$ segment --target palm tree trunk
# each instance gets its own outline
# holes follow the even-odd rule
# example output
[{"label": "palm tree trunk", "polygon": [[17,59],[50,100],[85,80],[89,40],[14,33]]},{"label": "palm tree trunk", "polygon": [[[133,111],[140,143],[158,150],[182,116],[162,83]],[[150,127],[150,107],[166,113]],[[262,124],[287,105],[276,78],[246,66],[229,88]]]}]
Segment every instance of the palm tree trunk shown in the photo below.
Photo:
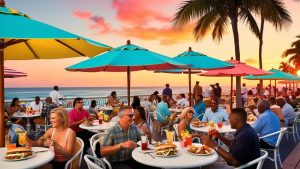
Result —
[{"label": "palm tree trunk", "polygon": [[[233,8],[230,19],[231,19],[231,23],[233,32],[234,39],[235,51],[235,57],[237,61],[240,61],[240,54],[239,37],[237,21],[238,21],[237,15],[238,17],[238,13],[237,6],[236,8],[234,4],[233,7]],[[238,108],[242,108],[241,90],[241,77],[236,77],[236,107]]]},{"label": "palm tree trunk", "polygon": [[[260,27],[259,40],[259,68],[262,69],[263,69],[262,60],[262,53],[263,39],[264,23],[264,19],[261,14],[261,23]],[[263,80],[260,80],[260,91],[263,91]],[[259,93],[260,95],[263,93]]]}]

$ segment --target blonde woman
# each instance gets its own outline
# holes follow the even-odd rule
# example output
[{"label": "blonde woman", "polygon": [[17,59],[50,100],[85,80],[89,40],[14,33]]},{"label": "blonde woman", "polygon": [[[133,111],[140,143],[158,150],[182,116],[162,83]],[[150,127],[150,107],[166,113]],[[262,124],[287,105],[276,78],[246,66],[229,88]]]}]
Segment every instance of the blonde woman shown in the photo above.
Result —
[{"label": "blonde woman", "polygon": [[181,116],[181,120],[179,124],[178,131],[179,137],[182,141],[181,134],[181,132],[187,130],[193,138],[194,137],[199,137],[199,134],[196,134],[192,132],[194,131],[190,128],[190,124],[193,119],[194,113],[194,109],[192,107],[188,107],[183,110],[184,111],[180,114]]},{"label": "blonde woman", "polygon": [[51,161],[52,167],[52,168],[59,169],[64,169],[66,162],[73,156],[76,139],[76,135],[74,131],[69,128],[69,119],[68,114],[66,110],[62,108],[56,108],[51,110],[50,115],[50,121],[52,125],[52,128],[48,129],[45,134],[36,141],[31,140],[27,137],[26,141],[28,146],[53,146],[55,155],[54,159]]}]

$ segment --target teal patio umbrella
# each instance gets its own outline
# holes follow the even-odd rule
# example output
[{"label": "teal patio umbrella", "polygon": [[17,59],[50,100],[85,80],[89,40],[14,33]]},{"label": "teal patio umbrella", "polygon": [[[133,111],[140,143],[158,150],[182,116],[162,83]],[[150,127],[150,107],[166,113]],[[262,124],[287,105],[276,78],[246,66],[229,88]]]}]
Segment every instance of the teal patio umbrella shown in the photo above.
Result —
[{"label": "teal patio umbrella", "polygon": [[108,72],[127,72],[127,93],[128,105],[130,105],[130,71],[148,70],[152,71],[155,70],[159,70],[181,68],[186,68],[186,64],[179,63],[166,56],[150,51],[147,49],[131,44],[129,39],[126,45],[121,46],[113,49],[105,53],[99,55],[66,68],[67,71],[93,72],[99,72],[103,71]]},{"label": "teal patio umbrella", "polygon": [[206,55],[198,52],[192,51],[192,49],[193,48],[189,47],[188,51],[186,51],[173,58],[173,60],[179,63],[190,65],[189,66],[187,70],[181,69],[174,70],[156,71],[157,72],[171,73],[178,72],[179,74],[180,70],[182,73],[187,72],[188,76],[189,86],[189,101],[192,106],[191,97],[191,73],[192,75],[193,71],[198,70],[199,72],[199,69],[204,70],[219,69],[231,67],[235,66],[231,64],[230,63],[219,60]]},{"label": "teal patio umbrella", "polygon": [[96,42],[68,32],[32,19],[22,13],[10,8],[5,7],[5,1],[0,0],[0,20],[1,24],[0,29],[0,127],[0,147],[4,145],[4,79],[4,60],[17,60],[40,59],[49,59],[68,58],[82,56],[87,56],[91,57],[97,54],[101,53],[110,49],[110,47],[101,43]]},{"label": "teal patio umbrella", "polygon": [[[260,76],[248,75],[250,76],[245,76],[244,79],[251,80],[270,80],[271,83],[271,80],[275,80],[275,90],[276,88],[276,81],[279,80],[292,80],[298,78],[293,75],[276,69],[273,68],[267,71],[274,73],[273,74]],[[273,92],[275,92],[274,94],[276,97],[276,90]]]}]

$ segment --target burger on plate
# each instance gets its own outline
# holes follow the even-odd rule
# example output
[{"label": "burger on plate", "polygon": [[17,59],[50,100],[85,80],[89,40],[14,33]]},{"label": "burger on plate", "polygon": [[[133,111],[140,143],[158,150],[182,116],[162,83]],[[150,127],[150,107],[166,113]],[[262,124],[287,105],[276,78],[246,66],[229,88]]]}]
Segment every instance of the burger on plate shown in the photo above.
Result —
[{"label": "burger on plate", "polygon": [[162,156],[166,157],[168,156],[172,156],[176,155],[177,151],[177,149],[176,151],[177,146],[173,144],[163,144],[156,147],[156,155],[158,156]]},{"label": "burger on plate", "polygon": [[8,149],[6,153],[6,159],[10,160],[17,159],[22,159],[27,157],[32,156],[32,148],[28,147],[17,147],[19,148]]}]

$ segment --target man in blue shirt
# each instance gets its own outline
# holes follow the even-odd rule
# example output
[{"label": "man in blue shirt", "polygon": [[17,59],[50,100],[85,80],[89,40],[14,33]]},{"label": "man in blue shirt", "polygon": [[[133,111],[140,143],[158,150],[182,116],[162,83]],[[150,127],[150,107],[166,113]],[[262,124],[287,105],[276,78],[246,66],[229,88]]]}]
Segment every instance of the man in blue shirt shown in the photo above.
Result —
[{"label": "man in blue shirt", "polygon": [[195,103],[196,103],[193,108],[194,108],[195,112],[194,113],[194,118],[196,118],[200,120],[202,120],[204,114],[206,110],[206,105],[203,100],[203,95],[201,94],[199,94],[195,96]]},{"label": "man in blue shirt", "polygon": [[158,101],[160,101],[157,106],[156,114],[158,122],[161,123],[162,123],[166,122],[167,116],[168,118],[171,114],[168,107],[166,101],[167,103],[167,96],[163,95],[162,98],[162,99],[161,101],[159,97]]},{"label": "man in blue shirt", "polygon": [[[260,115],[257,120],[252,126],[256,132],[257,133],[258,133],[260,137],[276,132],[280,130],[280,121],[277,115],[270,110],[270,103],[266,100],[262,100],[258,105],[258,111],[260,114]],[[274,136],[267,137],[263,139],[260,139],[260,147],[263,148],[274,148],[275,145],[278,138],[278,135],[272,135]]]},{"label": "man in blue shirt", "polygon": [[288,125],[292,125],[295,117],[296,115],[296,114],[293,108],[290,104],[288,104],[284,98],[280,97],[276,99],[276,101],[279,107],[280,105],[281,109],[281,110],[285,119],[287,124],[286,126]]},{"label": "man in blue shirt", "polygon": [[204,115],[202,121],[206,122],[213,121],[215,123],[221,122],[225,122],[228,121],[228,115],[225,109],[221,108],[218,107],[218,100],[217,98],[213,98],[211,101],[211,107],[207,109],[206,110]]},{"label": "man in blue shirt", "polygon": [[[218,134],[218,131],[216,130],[213,131],[217,138],[218,138],[225,144],[229,147],[229,153],[225,150],[218,146],[216,142],[204,135],[201,138],[204,144],[214,149],[227,163],[227,164],[232,165],[236,167],[247,163],[259,157],[260,155],[260,149],[258,136],[250,125],[246,123],[247,115],[246,111],[241,108],[234,108],[229,115],[229,121],[232,129],[236,129],[236,133],[234,135],[234,139],[230,140]],[[211,168],[216,168],[217,163],[212,165]],[[256,168],[256,165],[247,168]],[[227,168],[223,163],[223,168]],[[217,166],[220,167],[222,166]]]},{"label": "man in blue shirt", "polygon": [[170,98],[172,98],[172,89],[171,89],[169,84],[166,84],[165,87],[167,87],[163,90],[162,95],[165,95],[169,97]]}]

